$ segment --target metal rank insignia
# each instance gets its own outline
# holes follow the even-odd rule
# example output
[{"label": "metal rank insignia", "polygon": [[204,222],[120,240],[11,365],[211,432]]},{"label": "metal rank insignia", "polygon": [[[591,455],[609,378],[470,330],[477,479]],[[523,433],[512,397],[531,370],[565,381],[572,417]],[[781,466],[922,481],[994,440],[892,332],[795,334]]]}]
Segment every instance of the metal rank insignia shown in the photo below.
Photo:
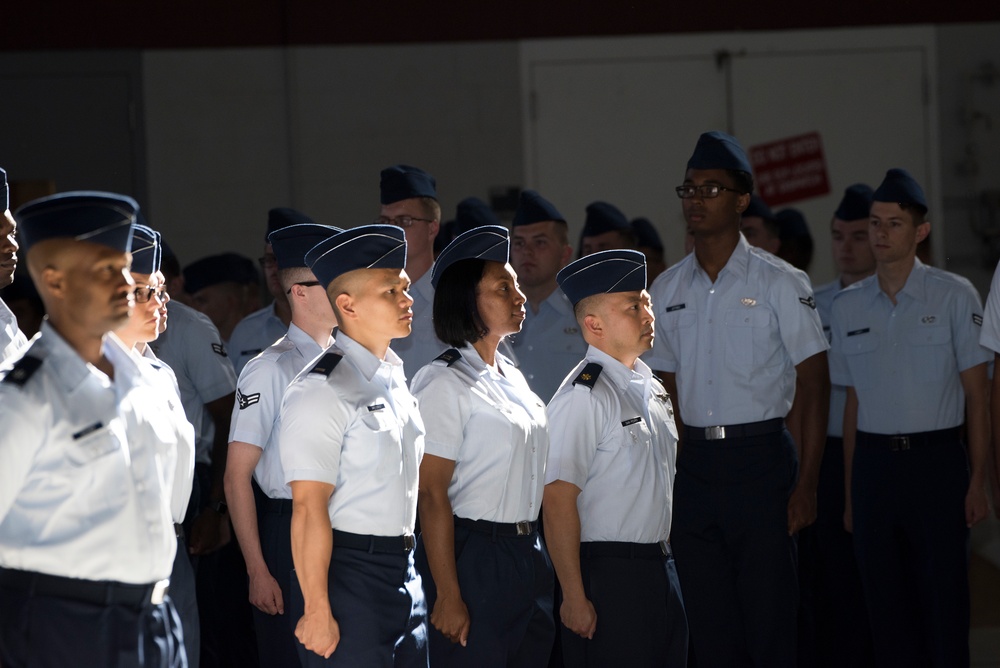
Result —
[{"label": "metal rank insignia", "polygon": [[751,307],[756,306],[757,302],[754,298],[745,297],[740,300],[741,304],[747,307]]}]

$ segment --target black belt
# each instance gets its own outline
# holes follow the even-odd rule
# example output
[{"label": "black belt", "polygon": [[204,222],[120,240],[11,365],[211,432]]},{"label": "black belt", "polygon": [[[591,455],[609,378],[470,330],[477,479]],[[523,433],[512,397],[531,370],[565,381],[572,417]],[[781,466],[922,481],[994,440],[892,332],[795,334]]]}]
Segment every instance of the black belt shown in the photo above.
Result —
[{"label": "black belt", "polygon": [[529,537],[534,535],[537,529],[537,522],[528,521],[524,521],[513,523],[497,523],[484,520],[472,520],[455,516],[455,524],[478,532],[490,534],[494,537]]},{"label": "black belt", "polygon": [[364,551],[372,553],[404,554],[411,551],[415,546],[415,537],[411,534],[399,536],[386,536],[362,535],[333,529],[333,546],[338,547]]},{"label": "black belt", "polygon": [[185,537],[183,527],[183,525],[179,523],[174,523],[173,526],[175,535],[178,540],[183,540]]},{"label": "black belt", "polygon": [[880,449],[887,449],[893,451],[903,451],[918,447],[954,444],[960,440],[960,427],[944,429],[917,433],[888,435],[860,431],[856,431],[856,444],[861,447]]},{"label": "black belt", "polygon": [[684,425],[684,441],[709,441],[731,439],[739,439],[767,435],[780,432],[784,429],[784,418],[775,418],[767,420],[741,424],[706,427],[695,427]]},{"label": "black belt", "polygon": [[672,552],[669,544],[666,540],[650,544],[638,543],[601,541],[582,542],[580,549],[581,557],[588,558],[619,558],[642,559],[659,559],[672,556]]},{"label": "black belt", "polygon": [[275,499],[264,496],[262,505],[264,513],[281,514],[292,514],[292,499]]},{"label": "black belt", "polygon": [[152,584],[129,584],[110,581],[99,581],[70,578],[35,572],[0,568],[0,586],[27,592],[31,595],[48,596],[63,598],[104,606],[123,605],[139,609],[148,604],[158,605],[162,603],[169,587],[169,580],[165,579]]}]

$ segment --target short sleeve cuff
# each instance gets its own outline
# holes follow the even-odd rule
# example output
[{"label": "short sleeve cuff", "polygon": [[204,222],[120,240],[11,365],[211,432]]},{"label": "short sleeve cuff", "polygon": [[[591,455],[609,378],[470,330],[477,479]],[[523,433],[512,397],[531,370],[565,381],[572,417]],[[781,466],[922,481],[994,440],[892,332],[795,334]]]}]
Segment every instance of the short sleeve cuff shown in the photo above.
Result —
[{"label": "short sleeve cuff", "polygon": [[336,486],[338,476],[337,472],[333,471],[310,469],[293,469],[286,472],[285,479],[285,483],[289,484],[296,481],[312,481],[325,483]]}]

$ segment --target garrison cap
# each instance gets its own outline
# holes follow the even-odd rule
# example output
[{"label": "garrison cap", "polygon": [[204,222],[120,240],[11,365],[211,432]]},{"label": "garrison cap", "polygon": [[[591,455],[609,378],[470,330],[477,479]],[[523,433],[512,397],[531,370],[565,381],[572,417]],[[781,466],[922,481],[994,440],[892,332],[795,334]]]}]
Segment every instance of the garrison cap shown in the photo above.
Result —
[{"label": "garrison cap", "polygon": [[139,207],[135,200],[130,197],[111,193],[94,191],[73,191],[44,197],[24,204],[15,212],[23,247],[27,250],[37,242],[59,238],[101,244],[123,252],[131,250],[132,230]]},{"label": "garrison cap", "polygon": [[646,218],[639,217],[631,221],[631,226],[635,234],[638,246],[652,248],[660,251],[664,250],[663,244],[657,231],[651,222]]},{"label": "garrison cap", "polygon": [[399,164],[382,170],[380,184],[380,202],[384,205],[407,199],[427,197],[437,200],[436,182],[433,176],[423,170],[412,166]]},{"label": "garrison cap", "polygon": [[759,217],[765,220],[773,221],[777,220],[775,214],[765,202],[757,194],[751,194],[749,205],[744,211],[741,216],[742,218],[755,217]]},{"label": "garrison cap", "polygon": [[787,208],[775,214],[775,219],[778,224],[780,232],[780,238],[784,239],[805,238],[811,238],[811,233],[809,229],[808,224],[802,212],[794,208]]},{"label": "garrison cap", "polygon": [[509,232],[505,227],[493,225],[472,229],[457,236],[442,252],[435,261],[431,271],[431,285],[436,288],[443,272],[453,264],[459,261],[469,259],[479,259],[504,263],[508,262],[509,256]]},{"label": "garrison cap", "polygon": [[646,286],[646,266],[645,257],[640,251],[620,250],[600,251],[574,261],[559,271],[556,278],[561,289],[574,305],[591,295],[619,292],[642,291]]},{"label": "garrison cap", "polygon": [[186,291],[192,295],[207,287],[228,282],[235,282],[239,284],[259,284],[260,280],[254,262],[245,256],[229,252],[206,257],[193,262],[183,269]]},{"label": "garrison cap", "polygon": [[339,228],[312,223],[303,223],[290,225],[273,231],[268,235],[267,240],[272,246],[278,269],[284,269],[306,267],[305,254],[319,243],[343,231]]},{"label": "garrison cap", "polygon": [[305,262],[325,288],[340,275],[358,269],[404,269],[406,259],[406,243],[403,229],[393,225],[371,224],[348,229],[321,242],[305,254]]},{"label": "garrison cap", "polygon": [[899,167],[888,170],[883,181],[873,194],[873,201],[892,202],[908,205],[916,205],[923,208],[925,212],[929,209],[923,190],[919,184],[909,172]]},{"label": "garrison cap", "polygon": [[871,187],[863,183],[858,183],[847,187],[836,211],[834,217],[844,221],[851,221],[869,218],[871,205],[874,192]]},{"label": "garrison cap", "polygon": [[139,213],[139,219],[133,228],[131,272],[138,274],[152,274],[159,270],[161,258],[160,239],[160,234],[145,224],[145,220]]},{"label": "garrison cap", "polygon": [[539,222],[556,221],[566,223],[565,217],[558,211],[554,205],[544,198],[537,191],[529,190],[521,190],[518,206],[512,222],[512,227],[534,224]]},{"label": "garrison cap", "polygon": [[292,225],[309,224],[315,223],[313,220],[304,214],[294,209],[286,207],[279,207],[269,209],[267,229],[265,236],[266,243],[270,234],[275,231]]},{"label": "garrison cap", "polygon": [[687,169],[714,169],[737,170],[752,173],[751,165],[744,150],[737,140],[730,135],[716,131],[710,131],[702,134],[699,138],[693,153],[687,164]]},{"label": "garrison cap", "polygon": [[457,204],[454,233],[457,235],[476,228],[487,226],[498,226],[502,224],[499,218],[486,202],[476,197],[468,197]]},{"label": "garrison cap", "polygon": [[6,172],[4,169],[0,168],[0,193],[0,199],[3,203],[3,210],[5,211],[9,209],[9,190]]},{"label": "garrison cap", "polygon": [[615,206],[606,202],[598,201],[590,204],[586,207],[586,217],[581,237],[590,237],[614,231],[632,231],[629,223],[624,214]]}]

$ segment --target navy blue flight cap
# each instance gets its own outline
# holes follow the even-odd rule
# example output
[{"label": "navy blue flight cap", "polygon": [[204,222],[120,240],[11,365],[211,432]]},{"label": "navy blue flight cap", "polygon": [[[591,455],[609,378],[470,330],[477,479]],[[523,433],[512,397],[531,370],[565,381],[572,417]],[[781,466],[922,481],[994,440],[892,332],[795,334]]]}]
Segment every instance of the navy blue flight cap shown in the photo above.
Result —
[{"label": "navy blue flight cap", "polygon": [[871,187],[863,183],[857,183],[846,188],[838,207],[834,214],[835,218],[845,221],[852,221],[869,218],[874,191]]},{"label": "navy blue flight cap", "polygon": [[268,219],[267,230],[265,236],[266,243],[270,234],[275,231],[292,225],[309,224],[314,224],[313,220],[304,214],[294,209],[286,207],[277,207],[270,210],[268,214]]},{"label": "navy blue flight cap", "polygon": [[132,254],[131,272],[138,274],[152,274],[159,270],[161,255],[160,248],[160,235],[154,230],[141,222],[137,222],[133,227]]},{"label": "navy blue flight cap", "polygon": [[657,231],[649,219],[639,217],[631,221],[631,225],[636,237],[638,246],[652,248],[663,252],[664,248],[661,239]]},{"label": "navy blue flight cap", "polygon": [[631,230],[628,220],[618,208],[611,204],[601,201],[590,203],[586,208],[586,218],[581,237],[591,237],[609,232]]},{"label": "navy blue flight cap", "polygon": [[558,211],[556,207],[534,190],[522,190],[519,197],[519,203],[512,222],[512,227],[534,224],[541,222],[556,221],[566,223],[565,217]]},{"label": "navy blue flight cap", "polygon": [[768,205],[756,194],[752,194],[747,208],[741,215],[742,218],[753,217],[759,217],[765,220],[776,220],[775,215]]},{"label": "navy blue flight cap", "polygon": [[72,191],[36,199],[21,206],[16,213],[23,248],[27,250],[37,242],[58,238],[89,242],[104,245],[126,253],[131,249],[132,229],[139,207],[135,200],[130,197],[106,192],[88,191]]},{"label": "navy blue flight cap", "polygon": [[0,167],[0,182],[1,180],[0,189],[2,189],[2,201],[4,202],[3,209],[5,211],[9,209],[9,187],[8,187],[6,171]]},{"label": "navy blue flight cap", "polygon": [[751,165],[744,150],[737,140],[730,135],[717,131],[710,131],[702,134],[699,138],[693,153],[687,164],[687,169],[713,169],[736,170],[752,173]]},{"label": "navy blue flight cap", "polygon": [[183,269],[186,291],[192,295],[207,287],[228,282],[235,282],[241,284],[259,284],[259,278],[254,262],[248,258],[236,253],[224,253],[206,257],[193,262]]},{"label": "navy blue flight cap", "polygon": [[274,231],[268,235],[267,240],[272,246],[278,268],[283,269],[306,267],[305,254],[319,243],[343,231],[339,228],[312,223],[290,225]]},{"label": "navy blue flight cap", "polygon": [[431,285],[436,288],[441,276],[446,269],[456,262],[468,259],[479,259],[507,263],[509,259],[509,231],[504,227],[496,225],[490,225],[469,230],[459,235],[443,250],[436,260],[431,270]]},{"label": "navy blue flight cap", "polygon": [[639,251],[617,249],[597,252],[574,261],[559,271],[556,278],[561,289],[574,305],[591,295],[619,292],[642,291],[646,286],[646,267],[645,256]]},{"label": "navy blue flight cap", "polygon": [[487,203],[476,197],[468,197],[457,204],[455,233],[459,234],[480,227],[501,225],[500,219]]},{"label": "navy blue flight cap", "polygon": [[873,195],[873,201],[890,202],[908,205],[916,205],[923,208],[926,213],[929,208],[922,188],[909,172],[899,167],[888,170],[882,183],[875,191]]},{"label": "navy blue flight cap", "polygon": [[780,232],[780,238],[784,239],[805,238],[811,238],[811,234],[806,220],[802,212],[794,208],[787,208],[775,214],[775,219],[778,224]]},{"label": "navy blue flight cap", "polygon": [[432,175],[416,167],[399,164],[382,170],[380,184],[380,198],[381,204],[386,205],[406,199],[428,197],[437,200],[436,181]]},{"label": "navy blue flight cap", "polygon": [[339,276],[348,272],[359,269],[404,269],[406,259],[406,243],[403,229],[393,225],[373,224],[348,229],[325,240],[308,251],[305,255],[305,262],[325,288]]}]

